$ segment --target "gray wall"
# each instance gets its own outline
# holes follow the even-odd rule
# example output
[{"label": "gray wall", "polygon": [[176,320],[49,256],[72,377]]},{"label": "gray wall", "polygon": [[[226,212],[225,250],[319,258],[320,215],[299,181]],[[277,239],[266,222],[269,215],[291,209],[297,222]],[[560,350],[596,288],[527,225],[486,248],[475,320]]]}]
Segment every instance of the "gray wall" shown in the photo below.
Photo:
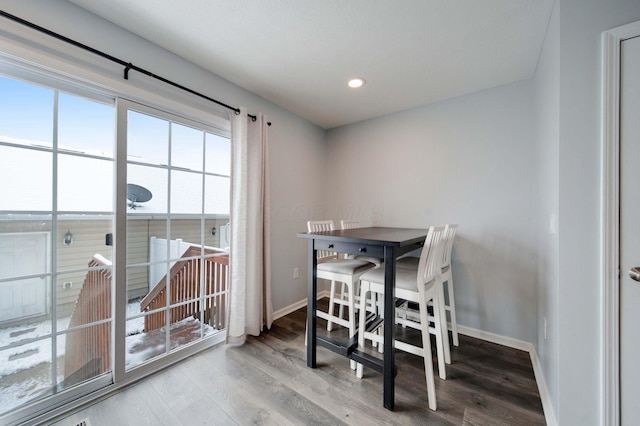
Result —
[{"label": "gray wall", "polygon": [[456,223],[460,225],[454,246],[453,263],[458,320],[461,325],[529,342],[533,342],[536,315],[537,281],[536,274],[537,240],[535,232],[536,203],[532,81],[528,80],[329,131],[327,172],[328,196],[328,212],[335,221],[347,216],[367,225],[404,226],[425,228],[430,225]]},{"label": "gray wall", "polygon": [[[559,165],[559,85],[560,75],[559,22],[558,3],[555,2],[544,45],[533,81],[534,87],[535,115],[536,128],[537,186],[536,191],[537,217],[536,232],[539,237],[538,244],[538,293],[536,319],[536,334],[534,342],[546,383],[554,413],[558,412],[559,315],[558,282],[558,215],[559,189],[558,185]],[[545,338],[545,320],[546,319],[547,334]]]},{"label": "gray wall", "polygon": [[601,118],[601,31],[640,20],[640,0],[559,0],[560,41],[559,148],[559,280],[558,287],[559,309],[559,387],[558,422],[563,425],[582,425],[597,424],[600,420],[602,384],[600,370],[602,333],[600,265],[600,204],[601,150],[600,126]]}]

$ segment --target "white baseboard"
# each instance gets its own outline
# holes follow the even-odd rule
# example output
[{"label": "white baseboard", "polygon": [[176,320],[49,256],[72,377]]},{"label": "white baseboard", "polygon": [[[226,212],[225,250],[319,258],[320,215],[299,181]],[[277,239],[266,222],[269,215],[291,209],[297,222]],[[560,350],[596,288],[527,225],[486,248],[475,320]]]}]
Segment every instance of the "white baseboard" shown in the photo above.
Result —
[{"label": "white baseboard", "polygon": [[[273,320],[276,320],[293,312],[307,305],[307,300],[306,298],[273,312]],[[325,290],[317,293],[317,300],[321,299],[325,297],[329,298],[329,291]]]},{"label": "white baseboard", "polygon": [[532,364],[535,379],[538,387],[546,422],[550,426],[557,426],[557,422],[552,406],[549,392],[536,350],[534,345],[530,342],[525,341],[463,326],[458,325],[458,333],[482,340],[525,351],[529,353]]},{"label": "white baseboard", "polygon": [[500,345],[529,352],[533,346],[530,342],[525,341],[504,336],[480,330],[464,326],[458,325],[458,333],[493,343],[500,344]]},{"label": "white baseboard", "polygon": [[534,372],[534,374],[539,391],[547,425],[552,426],[557,426],[558,424],[552,406],[549,392],[547,387],[546,382],[540,363],[537,353],[533,344],[531,345],[530,355]]}]

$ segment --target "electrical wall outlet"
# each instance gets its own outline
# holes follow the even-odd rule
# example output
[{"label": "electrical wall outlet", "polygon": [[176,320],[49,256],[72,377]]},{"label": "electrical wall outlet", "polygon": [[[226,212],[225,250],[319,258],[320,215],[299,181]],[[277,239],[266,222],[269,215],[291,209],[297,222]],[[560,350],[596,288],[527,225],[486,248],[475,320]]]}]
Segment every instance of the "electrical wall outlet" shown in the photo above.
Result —
[{"label": "electrical wall outlet", "polygon": [[293,270],[293,277],[294,279],[298,279],[299,277],[299,269],[298,267],[294,267]]},{"label": "electrical wall outlet", "polygon": [[64,282],[62,287],[64,288],[62,289],[71,289],[73,285],[73,282],[69,281],[68,282]]}]

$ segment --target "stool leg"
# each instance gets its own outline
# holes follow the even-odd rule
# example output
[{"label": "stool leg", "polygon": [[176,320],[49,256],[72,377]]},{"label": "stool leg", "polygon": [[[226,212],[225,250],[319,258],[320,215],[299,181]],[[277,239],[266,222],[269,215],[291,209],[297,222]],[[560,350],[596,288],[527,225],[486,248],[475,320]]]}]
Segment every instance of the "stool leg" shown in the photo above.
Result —
[{"label": "stool leg", "polygon": [[[385,295],[376,293],[376,296],[378,300],[378,315],[382,318],[384,319],[384,305],[383,307],[384,300],[384,296]],[[382,341],[378,343],[378,352],[383,354],[384,350],[384,345],[383,341]],[[384,334],[384,325],[378,327],[376,332],[379,336]]]},{"label": "stool leg", "polygon": [[423,294],[421,294],[419,302],[422,338],[423,344],[423,353],[428,399],[428,405],[430,409],[435,411],[437,407],[436,399],[435,386],[432,358],[430,334],[429,329],[429,323],[427,315],[427,304]]},{"label": "stool leg", "polygon": [[[369,283],[365,281],[360,281],[360,299],[361,303],[359,323],[358,338],[358,346],[360,350],[364,350],[365,340],[366,316],[366,297],[369,290]],[[363,366],[361,363],[357,363],[356,374],[358,378],[363,378]]]},{"label": "stool leg", "polygon": [[[347,288],[348,302],[349,304],[348,308],[349,326],[349,335],[350,339],[355,336],[357,328],[356,329],[355,306],[355,300],[353,292],[354,288],[354,284],[352,283],[346,284]],[[356,363],[354,360],[350,360],[350,366],[352,370],[356,370]]]},{"label": "stool leg", "polygon": [[[341,284],[340,297],[340,301],[338,317],[341,319],[345,318],[344,317],[344,303],[343,303],[345,299],[345,288],[346,284],[344,282]],[[348,294],[348,289],[347,292]]]},{"label": "stool leg", "polygon": [[438,302],[438,296],[437,283],[432,294],[433,298],[433,312],[434,332],[436,340],[436,345],[438,361],[439,376],[442,380],[446,380],[445,353],[444,355],[442,327],[441,323],[442,319],[441,312],[441,306]]},{"label": "stool leg", "polygon": [[436,283],[436,294],[437,300],[433,300],[434,310],[434,317],[435,315],[435,305],[438,304],[438,308],[440,319],[440,323],[442,336],[445,361],[447,364],[451,364],[451,360],[449,340],[448,330],[447,326],[446,313],[444,301],[444,290],[442,281],[438,282],[440,283]]},{"label": "stool leg", "polygon": [[[334,315],[335,285],[335,281],[331,280],[330,293],[329,306],[328,311],[329,315]],[[332,326],[333,324],[331,320],[328,320],[327,325],[327,331],[332,331]]]},{"label": "stool leg", "polygon": [[452,330],[452,338],[454,346],[459,346],[459,342],[456,316],[454,295],[452,275],[450,268],[449,271],[445,277],[446,277],[449,304],[446,308],[449,310]]},{"label": "stool leg", "polygon": [[[371,301],[370,302],[371,306],[371,310],[376,316],[378,313],[378,307],[377,302],[378,298],[378,294],[373,292],[370,292]],[[372,340],[372,345],[375,349],[378,346],[378,342],[374,340],[373,342]]]}]

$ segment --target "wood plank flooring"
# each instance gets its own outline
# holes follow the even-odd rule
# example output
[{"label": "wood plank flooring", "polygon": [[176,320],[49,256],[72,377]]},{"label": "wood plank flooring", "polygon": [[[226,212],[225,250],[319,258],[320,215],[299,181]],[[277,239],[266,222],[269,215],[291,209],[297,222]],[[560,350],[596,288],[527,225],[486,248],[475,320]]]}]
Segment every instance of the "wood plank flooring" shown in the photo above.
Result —
[{"label": "wood plank flooring", "polygon": [[[398,372],[396,379],[396,409],[392,412],[382,407],[382,374],[366,368],[363,379],[356,379],[348,360],[323,348],[318,348],[318,369],[306,368],[305,341],[305,307],[274,322],[272,329],[258,337],[250,337],[245,345],[238,347],[219,347],[208,350],[136,384],[109,398],[59,421],[56,425],[75,425],[80,421],[88,418],[93,426],[108,425],[192,425],[196,424],[227,425],[301,425],[305,424],[334,425],[545,425],[541,402],[528,353],[460,335],[460,347],[452,347],[452,364],[447,366],[447,381],[436,378],[437,412],[428,410],[423,359],[398,350],[396,357]],[[421,338],[412,330],[398,328],[397,334],[408,340]],[[338,327],[332,336],[345,332]],[[326,324],[319,320],[319,333]]]}]

